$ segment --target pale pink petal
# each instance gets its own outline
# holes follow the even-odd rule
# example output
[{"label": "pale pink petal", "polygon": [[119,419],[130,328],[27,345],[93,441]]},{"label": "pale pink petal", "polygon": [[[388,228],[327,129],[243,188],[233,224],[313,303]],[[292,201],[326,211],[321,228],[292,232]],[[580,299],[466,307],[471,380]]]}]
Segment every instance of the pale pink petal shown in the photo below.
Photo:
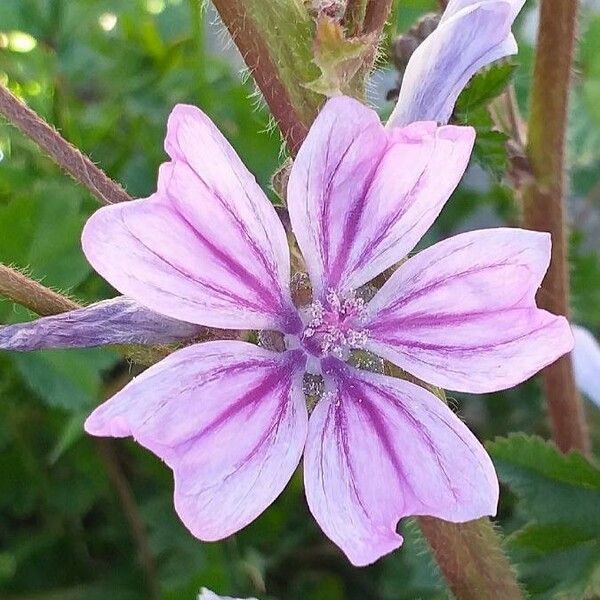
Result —
[{"label": "pale pink petal", "polygon": [[369,564],[400,546],[403,538],[396,531],[398,519],[412,515],[428,515],[454,522],[462,522],[495,514],[498,500],[498,483],[492,463],[482,446],[450,409],[431,393],[407,381],[343,367],[333,376],[335,391],[317,405],[310,418],[304,464],[306,494],[310,509],[322,529],[344,552],[355,566]]},{"label": "pale pink petal", "polygon": [[315,121],[294,163],[288,185],[288,205],[293,229],[304,257],[314,286],[318,295],[331,288],[341,292],[357,288],[370,280],[402,258],[412,249],[435,219],[459,181],[468,163],[474,139],[472,128],[450,127],[438,128],[435,123],[415,123],[401,130],[385,130],[374,112],[353,99],[338,97],[328,101]]},{"label": "pale pink petal", "polygon": [[14,324],[0,327],[0,348],[9,350],[28,351],[50,348],[91,347],[112,344],[162,344],[192,339],[205,331],[203,327],[169,318],[149,310],[130,298],[120,296],[78,309],[55,315],[43,317],[29,322]]},{"label": "pale pink petal", "polygon": [[130,436],[164,460],[173,469],[175,481],[175,508],[187,528],[200,539],[210,541],[224,538],[247,525],[269,506],[282,491],[299,462],[306,438],[307,412],[301,387],[304,359],[297,351],[276,354],[244,342],[216,341],[187,347],[172,354],[140,375],[112,398],[94,411],[85,424],[86,431],[94,435],[119,437]]},{"label": "pale pink petal", "polygon": [[573,348],[573,338],[566,319],[536,308],[535,294],[550,263],[550,234],[515,229],[499,228],[461,234],[430,247],[405,262],[384,285],[369,304],[367,348],[423,380],[447,389],[480,393],[509,388],[525,380]]},{"label": "pale pink petal", "polygon": [[397,104],[388,122],[389,127],[403,126],[415,121],[432,120],[442,123],[447,123],[452,113],[457,98],[470,79],[478,70],[494,61],[517,52],[517,44],[511,32],[512,24],[525,0],[452,0],[448,5],[436,30],[419,46],[410,59],[404,74]]},{"label": "pale pink petal", "polygon": [[226,328],[270,328],[293,330],[300,325],[289,296],[290,263],[286,235],[273,207],[222,135],[202,112],[190,106],[177,106],[170,117],[166,145],[174,161],[161,167],[157,194],[148,199],[102,208],[91,217],[84,230],[82,240],[84,251],[92,266],[116,288],[151,309],[174,318],[210,326]]}]

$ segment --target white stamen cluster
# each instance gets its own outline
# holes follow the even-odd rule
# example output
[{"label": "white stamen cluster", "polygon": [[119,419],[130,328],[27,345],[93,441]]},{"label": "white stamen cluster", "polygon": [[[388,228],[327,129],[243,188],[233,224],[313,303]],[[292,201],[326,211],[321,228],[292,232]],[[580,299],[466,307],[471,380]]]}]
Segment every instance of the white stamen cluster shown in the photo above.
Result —
[{"label": "white stamen cluster", "polygon": [[310,308],[310,319],[304,332],[304,336],[308,338],[320,334],[320,347],[324,355],[331,354],[341,359],[347,359],[350,349],[363,348],[367,341],[367,331],[355,326],[365,321],[366,315],[366,308],[364,300],[353,293],[342,299],[334,290],[329,290],[326,299],[326,307],[319,301],[314,301]]}]

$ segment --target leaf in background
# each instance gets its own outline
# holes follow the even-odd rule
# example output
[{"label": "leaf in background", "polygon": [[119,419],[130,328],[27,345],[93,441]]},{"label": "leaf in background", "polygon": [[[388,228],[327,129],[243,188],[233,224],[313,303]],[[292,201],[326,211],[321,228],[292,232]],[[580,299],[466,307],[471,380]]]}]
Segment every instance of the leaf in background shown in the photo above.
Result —
[{"label": "leaf in background", "polygon": [[510,548],[516,563],[521,565],[521,572],[530,592],[537,598],[546,599],[562,598],[566,599],[593,598],[600,596],[600,471],[579,453],[561,454],[554,445],[539,438],[518,434],[486,444],[501,479],[517,494],[520,501],[518,505],[528,520],[527,524],[509,538]]},{"label": "leaf in background", "polygon": [[90,268],[86,261],[80,248],[80,236],[85,217],[82,213],[81,204],[81,196],[67,186],[63,186],[46,178],[43,191],[38,191],[33,185],[29,194],[11,198],[7,204],[0,207],[0,231],[11,233],[0,237],[0,261],[8,264],[12,263],[29,270],[35,278],[43,278],[46,285],[62,289],[74,287],[85,279],[90,272]]},{"label": "leaf in background", "polygon": [[498,181],[503,177],[506,172],[508,161],[508,156],[506,144],[508,140],[508,136],[496,128],[486,108],[479,108],[464,115],[457,115],[458,122],[463,125],[469,125],[475,128],[476,132],[476,139],[473,154],[473,158]]},{"label": "leaf in background", "polygon": [[48,456],[48,462],[53,466],[73,444],[83,437],[84,431],[83,425],[87,416],[87,412],[76,412],[69,416],[64,425],[54,446]]},{"label": "leaf in background", "polygon": [[498,62],[483,70],[476,74],[462,92],[457,100],[455,111],[463,119],[468,121],[469,113],[475,110],[486,107],[489,102],[501,94],[511,81],[516,69],[516,64],[509,62]]},{"label": "leaf in background", "polygon": [[508,159],[506,145],[508,136],[496,128],[487,110],[487,105],[495,98],[500,95],[510,82],[516,69],[516,65],[510,62],[498,62],[474,76],[458,98],[455,110],[455,118],[458,123],[473,126],[476,130],[476,138],[473,156],[478,163],[499,181],[506,172]]},{"label": "leaf in background", "polygon": [[26,353],[10,353],[12,359],[25,384],[41,398],[48,406],[60,407],[66,410],[78,412],[93,407],[98,401],[101,392],[102,374],[120,359],[114,351],[100,348],[91,348],[83,350],[57,350]]}]

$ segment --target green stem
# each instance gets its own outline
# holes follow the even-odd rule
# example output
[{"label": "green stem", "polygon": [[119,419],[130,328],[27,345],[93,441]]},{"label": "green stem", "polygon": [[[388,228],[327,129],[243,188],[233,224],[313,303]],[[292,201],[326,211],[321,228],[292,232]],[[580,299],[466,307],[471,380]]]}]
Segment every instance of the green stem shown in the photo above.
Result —
[{"label": "green stem", "polygon": [[[41,316],[45,316],[57,314],[80,308],[82,306],[70,298],[55,291],[30,278],[13,268],[0,264],[0,296],[24,307]],[[148,366],[157,362],[168,354],[168,349],[164,347],[157,347],[128,345],[115,347],[127,358],[141,365]]]},{"label": "green stem", "polygon": [[[565,201],[566,187],[565,141],[567,125],[569,93],[576,33],[578,4],[576,0],[542,0],[529,120],[527,152],[533,178],[523,189],[523,221],[526,228],[550,232],[552,237],[552,256],[551,263],[538,297],[539,305],[554,313],[568,316],[570,288],[569,280]],[[565,452],[574,448],[589,454],[590,446],[581,400],[576,389],[570,354],[561,358],[543,371],[545,394],[554,439],[560,449]]]},{"label": "green stem", "polygon": [[131,199],[122,187],[111,179],[86,156],[61,136],[56,130],[42,119],[6,88],[0,85],[0,114],[25,135],[32,140],[49,156],[78,182],[85,187],[104,204],[111,204]]},{"label": "green stem", "polygon": [[303,86],[318,77],[318,69],[313,62],[312,45],[314,25],[303,0],[279,0],[275,2],[263,0],[212,0],[215,7],[241,53],[275,119],[292,154],[296,153],[307,133],[310,124],[316,115],[324,98]]},{"label": "green stem", "polygon": [[422,531],[426,538],[452,592],[458,600],[522,600],[524,596],[517,581],[516,576],[502,548],[499,536],[490,520],[485,518],[465,523],[451,523],[430,517],[419,517],[419,523]]}]

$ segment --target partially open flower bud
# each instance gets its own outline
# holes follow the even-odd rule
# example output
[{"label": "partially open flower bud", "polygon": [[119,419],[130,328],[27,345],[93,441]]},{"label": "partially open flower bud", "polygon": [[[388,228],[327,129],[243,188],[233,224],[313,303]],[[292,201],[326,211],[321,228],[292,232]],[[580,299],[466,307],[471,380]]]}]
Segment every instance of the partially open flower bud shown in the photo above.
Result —
[{"label": "partially open flower bud", "polygon": [[426,14],[414,24],[406,33],[399,36],[392,41],[392,58],[394,65],[400,74],[398,81],[397,86],[388,92],[386,96],[387,100],[392,100],[398,97],[402,75],[412,55],[418,47],[438,26],[440,19],[440,15],[435,13]]}]

